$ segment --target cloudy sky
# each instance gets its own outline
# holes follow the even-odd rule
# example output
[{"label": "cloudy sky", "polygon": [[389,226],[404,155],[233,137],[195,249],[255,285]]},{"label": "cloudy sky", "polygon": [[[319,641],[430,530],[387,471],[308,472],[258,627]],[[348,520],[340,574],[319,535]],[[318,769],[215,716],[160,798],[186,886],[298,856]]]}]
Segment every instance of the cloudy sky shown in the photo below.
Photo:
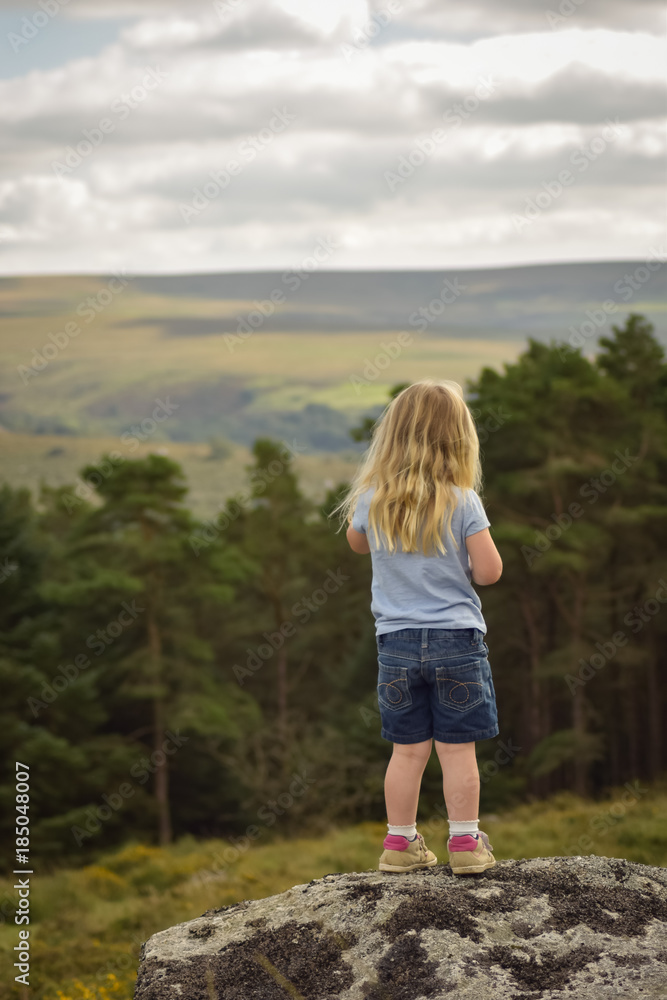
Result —
[{"label": "cloudy sky", "polygon": [[331,268],[455,268],[563,261],[644,259],[665,245],[665,6],[662,0],[348,0],[67,0],[0,3],[0,274],[107,273],[120,267],[137,274],[294,268],[323,240],[331,247],[325,265]]}]

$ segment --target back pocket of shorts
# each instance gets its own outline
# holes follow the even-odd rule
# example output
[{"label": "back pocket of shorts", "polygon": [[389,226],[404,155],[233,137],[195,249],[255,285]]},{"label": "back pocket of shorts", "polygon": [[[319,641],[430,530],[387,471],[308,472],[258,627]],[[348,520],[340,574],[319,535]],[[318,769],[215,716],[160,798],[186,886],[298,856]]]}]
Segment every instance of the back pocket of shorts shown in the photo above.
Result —
[{"label": "back pocket of shorts", "polygon": [[412,697],[409,686],[407,668],[384,664],[379,662],[378,680],[377,689],[379,703],[384,707],[390,710],[402,709],[412,704]]},{"label": "back pocket of shorts", "polygon": [[463,712],[473,708],[482,703],[484,699],[484,681],[483,668],[485,661],[480,659],[464,665],[449,667],[445,666],[436,668],[436,677],[439,701],[444,706]]}]

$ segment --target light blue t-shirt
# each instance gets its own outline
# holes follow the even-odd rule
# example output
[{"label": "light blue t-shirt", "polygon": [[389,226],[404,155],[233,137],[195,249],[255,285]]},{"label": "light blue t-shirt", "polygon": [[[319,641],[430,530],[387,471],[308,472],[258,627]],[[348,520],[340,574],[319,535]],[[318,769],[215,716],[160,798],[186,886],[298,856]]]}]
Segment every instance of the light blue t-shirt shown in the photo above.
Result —
[{"label": "light blue t-shirt", "polygon": [[480,497],[472,490],[466,491],[454,486],[458,501],[452,517],[451,531],[459,546],[457,551],[449,534],[442,537],[448,553],[428,556],[421,552],[403,552],[400,540],[396,539],[397,550],[392,554],[384,546],[376,547],[374,532],[368,530],[368,510],[375,487],[371,487],[359,497],[352,521],[353,529],[367,534],[373,569],[371,610],[375,618],[377,635],[405,628],[478,628],[486,635],[487,628],[482,614],[480,598],[472,587],[465,538],[490,526]]}]

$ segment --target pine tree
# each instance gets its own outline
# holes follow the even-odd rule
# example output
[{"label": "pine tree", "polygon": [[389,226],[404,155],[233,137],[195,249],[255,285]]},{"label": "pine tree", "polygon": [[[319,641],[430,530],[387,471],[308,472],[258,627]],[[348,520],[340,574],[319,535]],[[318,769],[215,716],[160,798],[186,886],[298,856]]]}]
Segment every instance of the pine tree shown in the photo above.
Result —
[{"label": "pine tree", "polygon": [[[173,838],[169,786],[170,755],[175,753],[173,731],[184,725],[192,733],[238,732],[241,721],[253,715],[252,703],[236,687],[226,684],[215,665],[210,635],[202,635],[199,625],[205,609],[219,628],[219,612],[233,600],[235,583],[248,571],[240,554],[218,542],[198,552],[190,542],[199,526],[183,503],[187,490],[179,465],[164,457],[152,454],[145,458],[117,465],[96,487],[103,504],[91,510],[79,527],[72,555],[76,565],[76,579],[67,596],[70,603],[75,597],[72,588],[91,595],[122,623],[122,633],[114,639],[119,627],[102,629],[99,642],[110,645],[104,661],[109,664],[108,697],[116,708],[116,724],[138,722],[125,738],[132,743],[150,733],[152,746],[151,763],[159,842],[166,845]],[[83,479],[90,479],[99,465],[82,469]],[[146,719],[142,706],[151,703],[150,719]],[[99,466],[109,467],[108,456],[104,456]]]}]

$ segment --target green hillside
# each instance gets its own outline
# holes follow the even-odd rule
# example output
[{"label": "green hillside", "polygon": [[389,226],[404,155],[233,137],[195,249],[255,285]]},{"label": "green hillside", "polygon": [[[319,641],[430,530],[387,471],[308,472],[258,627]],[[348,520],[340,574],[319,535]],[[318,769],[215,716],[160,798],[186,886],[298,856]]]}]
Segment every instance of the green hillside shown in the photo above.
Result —
[{"label": "green hillside", "polygon": [[[186,325],[201,319],[252,309],[252,302],[194,300],[147,294],[129,284],[98,313],[85,303],[108,298],[107,281],[95,278],[8,279],[0,284],[0,338],[5,364],[0,383],[0,421],[6,430],[28,433],[119,437],[148,420],[160,400],[167,408],[150,433],[151,441],[204,441],[219,434],[246,445],[269,431],[276,437],[298,436],[308,450],[334,451],[350,446],[349,430],[369,408],[384,406],[389,385],[435,372],[459,380],[476,373],[482,360],[495,365],[514,356],[521,344],[418,337],[373,378],[373,369],[368,384],[352,383],[350,376],[363,377],[368,360],[384,354],[386,345],[396,344],[396,334],[377,332],[255,332],[242,341],[199,332],[177,338],[165,332],[159,320],[147,326],[145,316],[180,316]],[[76,324],[80,332],[68,336],[68,324]]]},{"label": "green hillside", "polygon": [[[14,433],[128,439],[143,425],[151,442],[204,442],[218,436],[247,447],[260,435],[299,440],[308,454],[350,449],[349,431],[364,414],[379,412],[392,385],[430,375],[465,381],[484,365],[498,368],[516,358],[528,335],[540,340],[566,339],[570,327],[579,328],[604,300],[617,302],[617,315],[604,318],[602,331],[628,309],[626,274],[642,266],[637,261],[479,270],[446,277],[443,272],[326,272],[304,276],[299,285],[279,274],[151,276],[49,276],[0,279],[0,347],[5,362],[0,378],[0,428]],[[657,339],[667,342],[663,268],[632,294],[631,304],[653,323]]]}]

